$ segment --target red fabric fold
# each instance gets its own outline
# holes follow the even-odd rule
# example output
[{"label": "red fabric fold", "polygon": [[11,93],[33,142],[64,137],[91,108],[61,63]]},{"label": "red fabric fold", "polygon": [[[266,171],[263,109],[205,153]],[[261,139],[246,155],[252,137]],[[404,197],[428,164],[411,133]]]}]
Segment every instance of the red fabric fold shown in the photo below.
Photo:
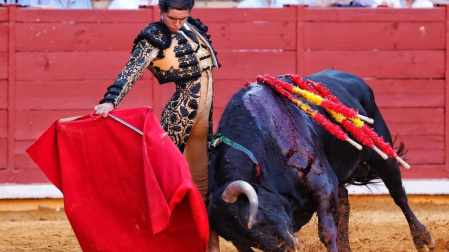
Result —
[{"label": "red fabric fold", "polygon": [[143,131],[143,136],[111,118],[93,117],[88,115],[72,120],[58,120],[26,151],[54,185],[60,189],[64,196],[64,204],[66,213],[83,251],[206,251],[209,229],[206,210],[200,195],[191,178],[187,162],[171,140],[164,131],[149,107],[129,109],[115,109],[112,114]]}]

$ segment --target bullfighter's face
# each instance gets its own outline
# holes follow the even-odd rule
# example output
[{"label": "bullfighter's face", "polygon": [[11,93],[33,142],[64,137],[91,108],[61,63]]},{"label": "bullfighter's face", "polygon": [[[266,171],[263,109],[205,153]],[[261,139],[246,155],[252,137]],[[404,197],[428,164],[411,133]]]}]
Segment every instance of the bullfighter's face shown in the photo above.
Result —
[{"label": "bullfighter's face", "polygon": [[287,199],[276,193],[273,193],[263,188],[253,185],[258,194],[259,206],[255,222],[251,228],[248,228],[248,221],[250,209],[249,203],[245,195],[240,195],[238,199],[235,203],[226,203],[219,195],[217,198],[213,197],[209,209],[210,222],[213,229],[219,233],[222,237],[233,242],[234,246],[240,251],[254,251],[250,248],[256,248],[263,251],[278,252],[294,251],[299,248],[298,239],[294,234],[293,210]]},{"label": "bullfighter's face", "polygon": [[162,12],[161,15],[163,22],[173,34],[179,31],[180,29],[184,24],[189,16],[190,12],[189,10],[179,10],[171,8],[169,8],[167,12]]}]

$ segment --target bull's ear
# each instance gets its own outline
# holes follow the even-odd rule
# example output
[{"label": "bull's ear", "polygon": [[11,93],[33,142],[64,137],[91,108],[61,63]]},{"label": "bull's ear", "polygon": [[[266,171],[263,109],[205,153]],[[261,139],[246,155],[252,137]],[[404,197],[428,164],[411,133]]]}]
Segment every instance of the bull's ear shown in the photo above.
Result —
[{"label": "bull's ear", "polygon": [[249,230],[254,223],[257,214],[259,202],[258,204],[258,197],[256,192],[254,188],[247,182],[242,180],[238,180],[233,182],[229,184],[223,192],[222,197],[223,200],[228,203],[232,203],[236,202],[240,194],[244,194],[247,196],[250,206],[250,210],[248,222],[247,226]]}]

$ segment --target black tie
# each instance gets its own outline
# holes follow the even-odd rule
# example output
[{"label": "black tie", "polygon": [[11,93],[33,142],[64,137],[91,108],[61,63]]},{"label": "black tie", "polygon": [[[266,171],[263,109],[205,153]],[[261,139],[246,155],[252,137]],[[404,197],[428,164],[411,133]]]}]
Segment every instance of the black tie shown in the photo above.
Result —
[{"label": "black tie", "polygon": [[199,44],[199,42],[194,32],[191,31],[187,29],[183,26],[180,30],[184,32],[184,34],[192,40],[197,44]]}]

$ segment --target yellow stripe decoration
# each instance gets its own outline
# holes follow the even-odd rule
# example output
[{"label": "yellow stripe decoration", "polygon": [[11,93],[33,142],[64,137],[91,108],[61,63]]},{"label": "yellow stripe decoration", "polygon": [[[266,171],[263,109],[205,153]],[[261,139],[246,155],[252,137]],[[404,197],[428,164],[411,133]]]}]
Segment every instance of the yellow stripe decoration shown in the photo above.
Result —
[{"label": "yellow stripe decoration", "polygon": [[346,117],[339,113],[334,112],[336,111],[327,110],[331,115],[337,122],[341,123]]},{"label": "yellow stripe decoration", "polygon": [[356,126],[359,128],[362,128],[364,125],[364,123],[361,119],[357,118],[349,118],[354,124]]},{"label": "yellow stripe decoration", "polygon": [[294,93],[304,97],[305,99],[313,104],[320,106],[322,104],[323,98],[320,96],[308,91],[302,89],[298,87],[291,88]]}]

